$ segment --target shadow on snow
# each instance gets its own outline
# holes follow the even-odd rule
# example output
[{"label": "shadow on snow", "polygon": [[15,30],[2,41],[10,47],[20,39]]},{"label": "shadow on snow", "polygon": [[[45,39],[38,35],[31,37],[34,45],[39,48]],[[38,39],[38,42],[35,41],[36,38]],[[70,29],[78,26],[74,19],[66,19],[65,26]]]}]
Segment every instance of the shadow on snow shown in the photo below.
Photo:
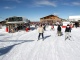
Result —
[{"label": "shadow on snow", "polygon": [[7,34],[0,34],[0,36],[5,36]]},{"label": "shadow on snow", "polygon": [[47,35],[49,36],[45,36],[44,39],[45,39],[51,36],[52,35]]},{"label": "shadow on snow", "polygon": [[34,27],[30,27],[30,30],[35,30],[37,28]]},{"label": "shadow on snow", "polygon": [[33,42],[35,40],[0,40],[0,42]]},{"label": "shadow on snow", "polygon": [[11,45],[6,47],[0,48],[0,56],[7,54],[14,46],[27,42],[33,42],[35,40],[10,40],[4,41],[0,40],[0,42],[19,42],[21,43],[17,43],[13,45]]}]

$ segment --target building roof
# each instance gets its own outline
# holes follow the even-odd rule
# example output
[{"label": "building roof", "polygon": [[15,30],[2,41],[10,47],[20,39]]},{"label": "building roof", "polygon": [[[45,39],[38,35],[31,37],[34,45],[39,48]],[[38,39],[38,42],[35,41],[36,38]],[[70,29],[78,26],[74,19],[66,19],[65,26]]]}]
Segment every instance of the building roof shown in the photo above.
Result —
[{"label": "building roof", "polygon": [[26,19],[27,18],[21,17],[14,16],[12,17],[6,18],[6,23],[10,23],[8,24],[13,23],[15,24],[16,23],[30,23],[30,20]]},{"label": "building roof", "polygon": [[11,24],[14,23],[12,24],[19,23],[25,23],[22,21],[17,21],[15,22],[6,22],[6,23]]},{"label": "building roof", "polygon": [[42,19],[47,17],[51,17],[49,16],[53,17],[51,16],[57,17],[59,16],[53,15],[52,14],[41,18],[39,19]]}]

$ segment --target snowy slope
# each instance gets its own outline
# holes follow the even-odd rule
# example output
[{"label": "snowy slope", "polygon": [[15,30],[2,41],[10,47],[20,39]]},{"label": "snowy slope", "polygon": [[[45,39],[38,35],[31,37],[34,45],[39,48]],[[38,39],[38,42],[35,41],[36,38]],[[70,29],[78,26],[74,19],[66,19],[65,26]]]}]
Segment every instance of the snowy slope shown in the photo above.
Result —
[{"label": "snowy slope", "polygon": [[[38,41],[37,40],[38,33],[37,30],[35,30],[28,32],[23,31],[12,34],[6,33],[6,31],[4,36],[2,36],[4,37],[0,36],[0,60],[80,60],[80,37],[79,32],[80,34],[80,28],[73,28],[71,34],[72,38],[71,36],[71,40],[66,40],[65,42],[65,35],[64,28],[62,29],[63,35],[61,36],[57,36],[56,26],[54,31],[50,30],[50,26],[49,29],[47,26],[47,29],[44,33],[45,39],[43,42],[42,39]],[[7,35],[9,38],[6,38]],[[2,52],[4,53],[1,53]]]}]

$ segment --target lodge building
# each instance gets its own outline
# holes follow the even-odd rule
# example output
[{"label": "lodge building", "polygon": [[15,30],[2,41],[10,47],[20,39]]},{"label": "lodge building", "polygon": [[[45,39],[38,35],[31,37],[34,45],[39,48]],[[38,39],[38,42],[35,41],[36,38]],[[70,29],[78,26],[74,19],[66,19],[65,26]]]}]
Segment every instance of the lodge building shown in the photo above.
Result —
[{"label": "lodge building", "polygon": [[10,17],[5,19],[6,21],[6,32],[15,32],[19,30],[25,30],[26,28],[30,28],[30,20],[27,19],[22,17],[12,16],[14,17]]},{"label": "lodge building", "polygon": [[43,23],[50,23],[53,24],[51,23],[61,22],[61,18],[57,17],[59,16],[53,15],[50,15],[40,18],[40,22]]}]

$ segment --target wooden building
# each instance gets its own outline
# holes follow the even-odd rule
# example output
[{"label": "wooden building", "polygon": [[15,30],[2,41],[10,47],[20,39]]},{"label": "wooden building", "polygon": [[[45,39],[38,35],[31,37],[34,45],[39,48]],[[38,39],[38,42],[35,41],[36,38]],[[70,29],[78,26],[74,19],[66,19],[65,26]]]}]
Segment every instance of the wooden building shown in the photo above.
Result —
[{"label": "wooden building", "polygon": [[40,18],[40,22],[44,23],[48,23],[53,24],[51,23],[61,22],[61,18],[57,17],[59,16],[53,15],[50,15]]}]

